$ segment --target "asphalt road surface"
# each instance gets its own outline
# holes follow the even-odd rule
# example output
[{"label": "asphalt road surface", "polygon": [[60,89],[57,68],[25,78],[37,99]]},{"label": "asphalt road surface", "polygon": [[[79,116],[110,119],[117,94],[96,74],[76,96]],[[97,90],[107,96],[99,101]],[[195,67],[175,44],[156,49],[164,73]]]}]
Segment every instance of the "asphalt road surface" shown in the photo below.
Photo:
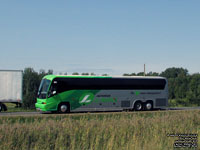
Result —
[{"label": "asphalt road surface", "polygon": [[[42,113],[40,112],[0,112],[0,116],[32,116],[39,115],[52,114],[49,112]],[[174,108],[169,108],[165,110],[160,110],[163,111],[167,111],[182,110],[200,110],[200,107],[176,107]],[[95,114],[98,113],[97,112],[91,112]],[[76,113],[70,113],[73,114],[78,114]],[[107,114],[108,113],[110,112],[106,112]],[[105,112],[102,112],[102,113],[105,113]],[[98,112],[99,113],[101,113],[101,112]]]}]

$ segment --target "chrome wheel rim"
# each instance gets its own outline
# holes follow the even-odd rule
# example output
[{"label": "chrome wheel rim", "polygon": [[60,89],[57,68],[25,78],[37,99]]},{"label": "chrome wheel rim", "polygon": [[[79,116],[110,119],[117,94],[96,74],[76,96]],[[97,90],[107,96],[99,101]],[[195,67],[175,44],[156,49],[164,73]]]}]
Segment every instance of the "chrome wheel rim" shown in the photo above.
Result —
[{"label": "chrome wheel rim", "polygon": [[63,112],[63,113],[67,111],[67,106],[66,105],[62,105],[61,108],[61,112]]},{"label": "chrome wheel rim", "polygon": [[142,106],[139,102],[136,106],[136,108],[137,110],[141,110]]},{"label": "chrome wheel rim", "polygon": [[151,110],[152,108],[152,104],[151,103],[147,103],[146,106],[146,107],[147,110]]}]

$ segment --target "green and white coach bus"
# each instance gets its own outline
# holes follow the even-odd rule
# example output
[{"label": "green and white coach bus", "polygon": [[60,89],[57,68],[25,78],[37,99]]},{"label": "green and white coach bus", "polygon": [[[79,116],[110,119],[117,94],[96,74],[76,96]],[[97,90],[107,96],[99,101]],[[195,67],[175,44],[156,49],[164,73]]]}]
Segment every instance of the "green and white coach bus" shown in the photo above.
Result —
[{"label": "green and white coach bus", "polygon": [[37,102],[35,105],[37,110],[44,111],[56,111],[60,113],[87,111],[103,111],[134,110],[136,111],[147,110],[166,108],[168,105],[168,86],[166,78],[160,77],[119,77],[97,76],[72,76],[50,75],[46,75],[42,80],[38,91]]}]

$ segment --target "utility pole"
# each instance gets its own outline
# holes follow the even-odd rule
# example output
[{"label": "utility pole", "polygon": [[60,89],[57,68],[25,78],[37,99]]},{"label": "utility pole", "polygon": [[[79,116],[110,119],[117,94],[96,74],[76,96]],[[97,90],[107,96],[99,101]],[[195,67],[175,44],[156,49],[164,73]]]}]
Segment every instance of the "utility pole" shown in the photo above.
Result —
[{"label": "utility pole", "polygon": [[144,63],[144,76],[146,76],[146,67]]}]

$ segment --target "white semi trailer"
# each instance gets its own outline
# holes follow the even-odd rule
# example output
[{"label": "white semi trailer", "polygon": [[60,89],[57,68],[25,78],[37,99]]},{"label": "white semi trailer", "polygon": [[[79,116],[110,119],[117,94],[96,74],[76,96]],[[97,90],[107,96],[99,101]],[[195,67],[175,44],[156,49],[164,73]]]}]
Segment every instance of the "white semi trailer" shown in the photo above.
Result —
[{"label": "white semi trailer", "polygon": [[21,105],[22,101],[22,87],[23,75],[23,71],[19,70],[0,70],[0,113],[2,110],[6,111],[7,109],[6,105],[3,103],[14,103],[18,105]]}]

